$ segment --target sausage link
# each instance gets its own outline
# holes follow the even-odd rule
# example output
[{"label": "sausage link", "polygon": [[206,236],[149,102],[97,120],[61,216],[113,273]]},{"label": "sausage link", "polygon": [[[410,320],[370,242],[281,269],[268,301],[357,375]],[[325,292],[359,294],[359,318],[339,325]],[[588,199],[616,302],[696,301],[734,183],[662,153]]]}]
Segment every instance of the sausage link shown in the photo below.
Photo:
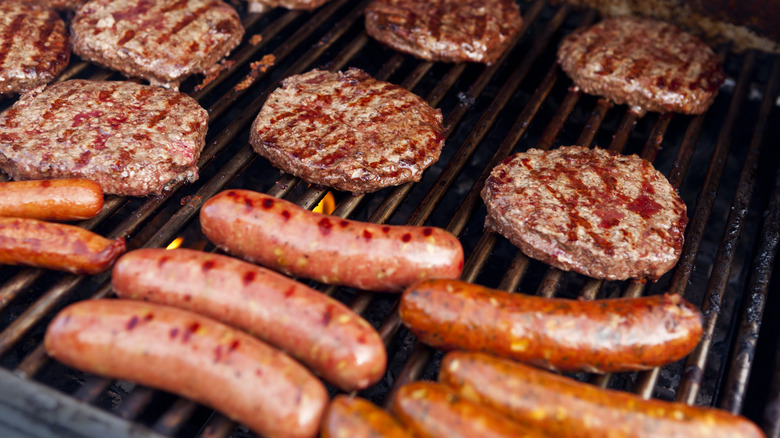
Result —
[{"label": "sausage link", "polygon": [[338,395],[330,403],[323,418],[321,429],[321,438],[406,438],[411,437],[399,423],[389,413],[366,400],[361,398]]},{"label": "sausage link", "polygon": [[702,331],[702,315],[696,307],[677,295],[664,295],[587,301],[545,298],[499,291],[459,281],[426,280],[409,287],[402,296],[399,309],[402,321],[422,341],[434,347],[446,350],[459,349],[492,353],[549,369],[562,371],[615,372],[646,369],[676,361],[689,353],[698,344]]},{"label": "sausage link", "polygon": [[308,211],[292,203],[260,193],[243,190],[226,190],[208,200],[201,209],[200,218],[203,232],[219,248],[243,258],[293,276],[311,278],[323,283],[344,285],[366,290],[398,292],[415,281],[425,278],[458,278],[463,267],[463,249],[455,236],[438,227],[393,226],[353,221]]},{"label": "sausage link", "polygon": [[104,205],[103,192],[100,185],[92,180],[82,179],[63,179],[59,180],[37,180],[8,182],[0,183],[0,216],[7,217],[20,217],[54,221],[68,221],[92,218],[100,212]]},{"label": "sausage link", "polygon": [[129,252],[116,263],[112,275],[112,285],[118,296],[124,298],[141,299],[188,309],[245,330],[294,356],[324,378],[345,391],[366,388],[380,379],[384,373],[387,360],[384,345],[376,330],[360,316],[338,301],[289,278],[269,270],[231,257],[185,249],[167,251],[163,249],[143,249]]},{"label": "sausage link", "polygon": [[140,384],[174,393],[216,409],[260,434],[270,437],[312,437],[316,435],[321,417],[327,403],[327,393],[321,382],[290,357],[247,334],[195,313],[162,305],[127,300],[106,299],[79,302],[62,310],[47,328],[44,344],[49,355],[71,367],[110,378],[130,380]]},{"label": "sausage link", "polygon": [[408,384],[400,388],[393,399],[392,412],[419,438],[438,438],[442,437],[455,438],[498,438],[503,437],[522,438],[543,437],[543,436],[497,413],[486,407],[462,397],[449,388],[439,383],[422,381]]},{"label": "sausage link", "polygon": [[601,388],[519,363],[481,353],[451,352],[446,355],[440,367],[439,381],[453,388],[463,397],[487,406],[512,418],[520,423],[559,438],[684,438],[697,437],[720,438],[761,438],[765,435],[750,420],[718,409],[689,406],[684,404],[659,400],[645,400],[634,394]]},{"label": "sausage link", "polygon": [[22,218],[0,218],[0,264],[22,265],[66,271],[77,274],[97,274],[109,269],[113,263],[126,249],[125,240],[121,238],[110,240],[84,229],[74,226]]}]

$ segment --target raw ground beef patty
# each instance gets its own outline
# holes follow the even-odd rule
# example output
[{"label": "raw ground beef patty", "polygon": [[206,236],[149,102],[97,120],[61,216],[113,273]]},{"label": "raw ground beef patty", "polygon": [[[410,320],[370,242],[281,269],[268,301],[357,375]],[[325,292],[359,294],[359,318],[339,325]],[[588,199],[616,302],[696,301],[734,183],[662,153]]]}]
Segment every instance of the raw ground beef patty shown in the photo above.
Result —
[{"label": "raw ground beef patty", "polygon": [[0,1],[0,95],[9,95],[34,88],[39,85],[48,83],[55,79],[68,64],[71,50],[68,45],[68,37],[64,23],[57,13],[40,5],[27,3],[17,0]]},{"label": "raw ground beef patty", "polygon": [[177,88],[180,81],[190,75],[206,70],[225,56],[240,43],[244,30],[237,12],[230,6],[218,0],[92,0],[78,10],[71,25],[73,51],[81,57],[120,72],[127,76],[144,78],[155,84]]},{"label": "raw ground beef patty", "polygon": [[687,221],[686,206],[665,177],[648,162],[635,155],[625,156],[602,149],[571,146],[548,151],[533,149],[511,156],[493,169],[481,193],[487,207],[486,227],[504,235],[527,255],[561,269],[574,271],[595,278],[614,280],[637,278],[657,279],[675,265],[681,253]]},{"label": "raw ground beef patty", "polygon": [[274,166],[310,182],[356,193],[366,193],[410,181],[419,181],[424,170],[438,159],[444,142],[441,111],[432,108],[422,99],[400,86],[377,80],[358,68],[335,73],[315,69],[307,73],[286,78],[280,87],[271,94],[252,125],[250,142],[257,153],[269,159]]},{"label": "raw ground beef patty", "polygon": [[606,19],[588,28],[577,30],[564,39],[558,50],[557,57],[562,68],[571,78],[575,85],[587,93],[605,97],[619,104],[626,104],[636,107],[639,111],[674,112],[689,114],[701,114],[712,104],[725,77],[720,61],[711,48],[699,39],[669,24],[651,19],[625,16]]},{"label": "raw ground beef patty", "polygon": [[14,179],[52,179],[76,177],[91,179],[99,183],[106,193],[137,196],[160,193],[169,183],[182,180],[194,181],[197,177],[197,161],[205,142],[208,114],[193,98],[175,91],[128,82],[104,82],[81,80],[72,80],[59,83],[24,94],[12,107],[0,114],[0,168]]},{"label": "raw ground beef patty", "polygon": [[518,5],[512,0],[488,0],[480,1],[438,0],[428,1],[406,0],[376,0],[366,8],[366,31],[370,36],[394,49],[426,60],[454,62],[469,61],[490,64],[497,60],[506,48],[514,35],[518,33],[522,26],[522,19]]}]

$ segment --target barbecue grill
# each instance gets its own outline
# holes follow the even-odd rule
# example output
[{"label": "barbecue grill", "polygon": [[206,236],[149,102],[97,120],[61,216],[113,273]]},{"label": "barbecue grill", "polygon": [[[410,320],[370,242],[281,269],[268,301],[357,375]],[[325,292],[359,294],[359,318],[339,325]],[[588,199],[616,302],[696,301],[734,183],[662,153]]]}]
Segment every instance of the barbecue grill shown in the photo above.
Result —
[{"label": "barbecue grill", "polygon": [[[780,359],[778,341],[780,298],[769,293],[780,285],[774,269],[780,229],[780,107],[780,56],[758,52],[732,53],[728,45],[715,47],[729,76],[712,108],[702,116],[648,114],[640,118],[626,107],[578,92],[555,64],[555,51],[562,38],[576,28],[597,21],[596,11],[549,5],[543,0],[521,3],[523,30],[495,65],[428,63],[384,48],[364,33],[362,11],[370,0],[333,0],[312,13],[277,9],[261,14],[248,14],[243,3],[236,3],[248,33],[214,81],[200,84],[201,77],[186,80],[180,89],[196,98],[211,116],[207,144],[199,163],[200,179],[192,184],[178,185],[162,196],[146,198],[107,197],[102,214],[79,225],[109,237],[127,236],[129,249],[167,246],[178,237],[183,247],[214,250],[201,233],[197,215],[204,201],[221,190],[234,187],[262,191],[312,209],[327,195],[335,198],[335,216],[385,223],[441,226],[459,236],[467,257],[462,280],[520,293],[586,299],[676,292],[701,307],[705,317],[705,336],[688,358],[652,371],[599,376],[577,373],[572,377],[598,385],[662,399],[717,407],[750,417],[772,437],[780,437]],[[502,237],[483,229],[485,210],[478,193],[491,168],[512,152],[572,144],[603,147],[648,159],[669,178],[687,204],[690,221],[678,266],[655,283],[601,281],[558,270],[526,257]],[[275,169],[248,145],[249,126],[268,95],[284,78],[316,67],[337,70],[358,66],[379,79],[401,84],[443,111],[447,140],[440,160],[417,182],[358,196],[312,185]],[[44,330],[57,311],[75,301],[112,295],[109,274],[82,276],[29,268],[1,266],[0,277],[0,435],[5,437],[98,436],[246,437],[255,435],[217,412],[171,394],[70,369],[46,357],[42,343]],[[395,306],[399,296],[314,284],[318,289],[346,303],[377,327],[388,349],[388,371],[382,381],[358,394],[386,406],[397,388],[410,381],[435,378],[442,354],[420,343],[401,326]],[[119,80],[121,76],[75,58],[59,79],[80,78]],[[8,107],[13,100],[0,100],[0,108]]]}]

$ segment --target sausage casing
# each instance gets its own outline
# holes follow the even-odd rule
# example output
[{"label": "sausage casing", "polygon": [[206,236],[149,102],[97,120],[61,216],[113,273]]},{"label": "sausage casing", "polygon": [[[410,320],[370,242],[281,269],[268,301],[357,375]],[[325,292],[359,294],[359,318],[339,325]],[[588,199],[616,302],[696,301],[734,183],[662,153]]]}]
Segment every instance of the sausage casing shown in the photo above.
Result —
[{"label": "sausage casing", "polygon": [[92,218],[100,212],[104,203],[102,187],[92,180],[82,179],[62,179],[60,180],[40,180],[18,181],[0,183],[0,216],[7,217],[20,217],[54,221],[68,221]]},{"label": "sausage casing", "polygon": [[402,321],[420,340],[434,347],[446,350],[456,349],[487,352],[549,369],[564,371],[615,372],[646,369],[676,361],[686,355],[698,344],[702,331],[702,315],[696,307],[677,295],[662,295],[589,301],[545,298],[495,290],[459,281],[439,280],[425,280],[409,287],[402,296],[399,309]]},{"label": "sausage casing", "polygon": [[463,397],[485,405],[512,418],[520,423],[537,429],[557,438],[647,438],[654,437],[677,438],[703,437],[714,438],[760,438],[765,435],[749,420],[718,409],[698,407],[659,400],[645,400],[634,394],[601,388],[519,363],[481,353],[451,352],[444,357],[439,374],[439,381],[453,388]]},{"label": "sausage casing", "polygon": [[459,395],[451,389],[438,383],[421,381],[408,384],[400,387],[393,400],[392,411],[413,433],[415,437],[426,438],[471,438],[475,437],[486,438],[528,438],[545,436],[520,425],[506,417]]},{"label": "sausage casing", "polygon": [[0,217],[0,264],[23,265],[65,271],[78,274],[97,274],[110,268],[113,263],[127,248],[123,238],[111,240],[89,231],[75,226],[23,218],[8,218]]},{"label": "sausage casing", "polygon": [[119,297],[146,300],[188,309],[245,330],[294,356],[324,378],[346,391],[365,388],[379,380],[384,373],[387,360],[384,345],[376,330],[360,316],[336,300],[273,271],[227,256],[186,249],[167,250],[161,249],[143,249],[129,252],[118,260],[112,274],[112,285]]},{"label": "sausage casing", "polygon": [[411,437],[392,415],[367,400],[357,397],[350,397],[343,395],[338,395],[330,403],[323,418],[321,429],[321,438],[406,438]]},{"label": "sausage casing", "polygon": [[201,210],[200,219],[203,232],[218,247],[240,257],[293,276],[309,278],[328,284],[336,284],[374,291],[401,291],[405,286],[424,278],[458,278],[463,267],[463,249],[456,237],[445,230],[433,227],[393,226],[347,220],[306,210],[290,202],[252,191],[234,189],[221,192],[207,201]]},{"label": "sausage casing", "polygon": [[302,366],[282,352],[245,333],[193,312],[156,304],[127,300],[106,299],[79,302],[62,310],[47,328],[44,343],[47,352],[54,358],[74,368],[110,378],[125,379],[180,395],[209,406],[244,424],[259,434],[271,437],[312,437],[316,435],[321,417],[327,402],[327,393],[322,383]]}]

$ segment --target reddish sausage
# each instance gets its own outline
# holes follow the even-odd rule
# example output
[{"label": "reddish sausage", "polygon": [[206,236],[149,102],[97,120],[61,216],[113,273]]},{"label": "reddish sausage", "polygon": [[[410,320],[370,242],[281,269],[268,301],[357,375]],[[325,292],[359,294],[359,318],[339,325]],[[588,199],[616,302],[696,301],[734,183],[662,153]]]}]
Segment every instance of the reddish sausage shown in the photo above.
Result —
[{"label": "reddish sausage", "polygon": [[697,344],[702,332],[702,317],[700,311],[679,296],[667,295],[587,301],[545,298],[499,291],[459,281],[427,280],[409,287],[403,294],[399,308],[402,321],[422,341],[434,347],[446,350],[457,349],[488,352],[554,370],[569,371],[614,372],[647,369],[677,360],[688,354]]},{"label": "reddish sausage", "polygon": [[494,438],[505,437],[520,438],[543,437],[544,435],[535,432],[487,408],[462,397],[446,386],[433,382],[414,382],[401,387],[394,398],[392,407],[393,413],[419,438],[439,438],[443,437],[454,438]]},{"label": "reddish sausage", "polygon": [[238,256],[293,276],[311,278],[323,283],[345,285],[370,291],[401,291],[405,286],[424,278],[459,278],[463,263],[463,250],[457,238],[447,231],[432,227],[392,226],[353,221],[311,212],[289,202],[260,193],[243,190],[228,190],[218,194],[205,203],[199,215],[203,231],[216,246]]},{"label": "reddish sausage", "polygon": [[321,438],[406,438],[411,437],[399,423],[387,412],[364,399],[339,395],[334,398],[329,405],[323,418],[321,429]]},{"label": "reddish sausage", "polygon": [[119,297],[146,300],[188,309],[245,330],[294,356],[326,379],[346,391],[366,388],[381,378],[386,368],[386,352],[381,339],[375,329],[361,317],[338,301],[280,274],[231,257],[184,249],[167,251],[162,249],[144,249],[130,252],[119,259],[114,268],[112,276],[112,286]]},{"label": "reddish sausage", "polygon": [[512,418],[519,422],[559,438],[648,438],[653,437],[676,438],[704,437],[711,438],[759,438],[765,436],[755,425],[745,418],[720,410],[658,400],[645,400],[634,394],[601,388],[515,362],[480,353],[451,352],[445,356],[440,369],[439,380],[457,391],[463,397],[487,406]]},{"label": "reddish sausage", "polygon": [[67,307],[58,314],[47,329],[44,341],[47,352],[54,358],[74,368],[106,377],[128,380],[181,395],[218,410],[263,436],[274,437],[312,437],[316,435],[321,417],[327,402],[327,393],[322,383],[302,366],[282,352],[245,333],[198,314],[162,305],[126,300],[105,299],[80,302]]},{"label": "reddish sausage", "polygon": [[0,264],[24,265],[66,271],[78,274],[97,274],[110,268],[115,259],[125,252],[126,246],[123,238],[110,240],[84,229],[74,226],[22,218],[0,218]]},{"label": "reddish sausage", "polygon": [[93,181],[85,179],[63,179],[61,180],[37,180],[8,182],[0,183],[0,216],[11,217],[21,217],[55,221],[68,221],[86,219],[93,217],[99,213],[104,205],[103,192],[100,185]]}]

